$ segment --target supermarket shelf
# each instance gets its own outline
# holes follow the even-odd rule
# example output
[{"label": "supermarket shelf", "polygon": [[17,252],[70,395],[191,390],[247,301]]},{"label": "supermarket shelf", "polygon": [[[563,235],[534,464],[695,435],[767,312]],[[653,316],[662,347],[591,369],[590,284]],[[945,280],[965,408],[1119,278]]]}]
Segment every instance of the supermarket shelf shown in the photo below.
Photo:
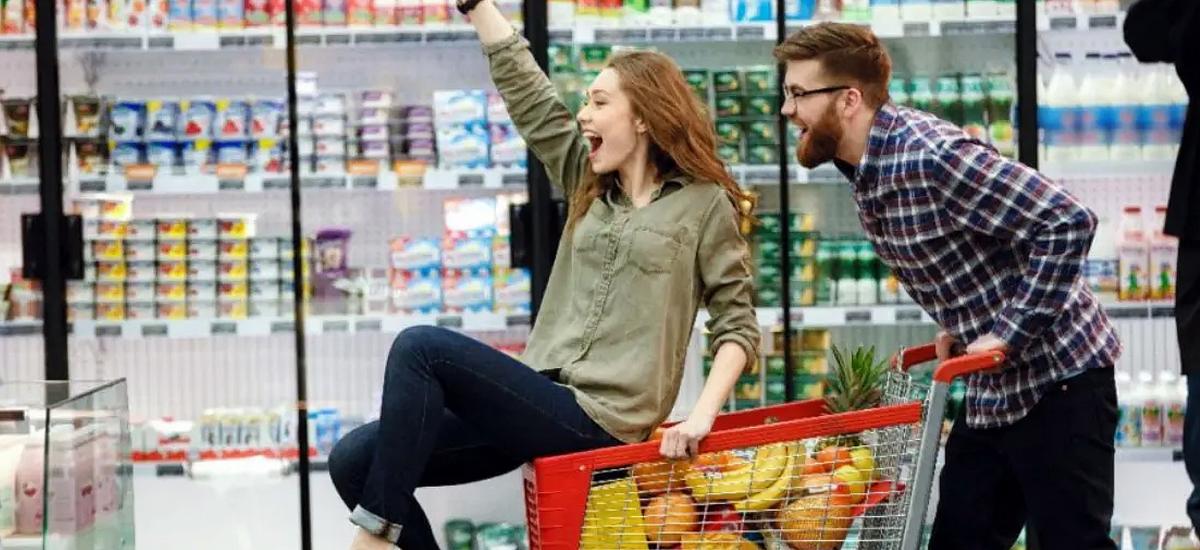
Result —
[{"label": "supermarket shelf", "polygon": [[[390,191],[405,187],[422,187],[428,189],[465,189],[469,188],[500,189],[510,187],[525,187],[527,171],[523,169],[446,170],[429,169],[423,175],[401,176],[389,171],[373,175],[358,175],[342,173],[301,174],[301,187],[305,190],[357,190],[364,189]],[[270,174],[252,173],[238,179],[224,179],[214,174],[190,174],[156,174],[152,180],[128,180],[123,174],[111,174],[107,176],[80,176],[77,189],[82,192],[136,192],[167,195],[179,194],[255,193],[269,191],[286,191],[291,187],[288,174]],[[0,196],[14,194],[37,194],[37,179],[25,179],[0,182]]]},{"label": "supermarket shelf", "polygon": [[38,536],[18,536],[14,535],[4,537],[0,544],[0,549],[7,550],[43,550],[43,538]]},{"label": "supermarket shelf", "polygon": [[[62,50],[107,51],[207,51],[261,49],[282,49],[286,44],[284,28],[271,28],[180,32],[148,31],[143,30],[77,33],[65,32],[59,36],[59,45]],[[356,28],[341,27],[329,28],[298,28],[296,37],[297,45],[323,47],[381,45],[413,45],[478,41],[475,31],[468,25],[451,25],[440,27],[386,27]],[[33,50],[33,35],[0,35],[0,50]]]},{"label": "supermarket shelf", "polygon": [[1173,173],[1175,165],[1174,159],[1154,161],[1083,161],[1061,162],[1042,162],[1039,168],[1041,172],[1053,178],[1066,180],[1075,179],[1110,178],[1124,178],[1153,176],[1170,177]]},{"label": "supermarket shelf", "polygon": [[[206,338],[216,336],[262,336],[295,332],[295,321],[290,317],[265,317],[236,320],[210,319],[180,320],[108,321],[75,321],[70,330],[76,338],[86,339],[99,338],[114,338],[135,339],[161,337],[170,338]],[[457,314],[354,316],[313,316],[306,319],[305,332],[310,335],[349,333],[396,333],[413,326],[432,325],[472,332],[502,331],[512,327],[527,326],[530,321],[528,314],[465,313]],[[31,332],[26,329],[25,334],[36,334],[40,325]]]},{"label": "supermarket shelf", "polygon": [[[766,23],[746,23],[698,26],[637,26],[576,24],[572,27],[550,28],[550,42],[582,44],[600,43],[605,44],[624,44],[690,42],[756,42],[773,42],[778,35],[774,22]],[[894,38],[1015,33],[1015,18],[986,17],[912,22],[905,22],[898,19],[879,19],[869,22],[854,22],[870,26],[882,38]],[[789,34],[814,21],[789,22],[786,30]]]},{"label": "supermarket shelf", "polygon": [[1127,448],[1119,447],[1116,450],[1115,459],[1117,462],[1138,463],[1159,463],[1182,462],[1183,458],[1183,452],[1181,448],[1159,447],[1161,448]]},{"label": "supermarket shelf", "polygon": [[[189,320],[77,321],[72,324],[71,331],[76,338],[206,338],[214,336],[259,336],[294,332],[296,323],[289,317],[264,317],[238,320],[206,319]],[[408,327],[423,325],[441,326],[471,332],[499,331],[529,325],[531,319],[526,314],[464,313],[465,314],[311,316],[306,321],[306,334],[313,335],[348,333],[396,333]],[[889,326],[933,323],[932,318],[916,305],[881,305],[877,306],[825,306],[793,308],[791,315],[793,324],[798,327]],[[1174,317],[1174,306],[1167,302],[1141,302],[1105,305],[1106,312],[1112,319],[1169,319]],[[0,336],[33,336],[41,333],[41,321],[0,321]],[[756,313],[761,327],[772,327],[782,324],[781,308],[757,308]],[[696,327],[702,327],[710,317],[706,310],[700,310]]]},{"label": "supermarket shelf", "polygon": [[1118,13],[1094,14],[1060,15],[1051,16],[1044,14],[1039,14],[1036,28],[1040,31],[1051,31],[1084,30],[1088,31],[1111,30],[1118,30],[1122,27],[1125,17],[1125,12]]},{"label": "supermarket shelf", "polygon": [[[792,308],[791,316],[793,325],[799,327],[834,327],[872,325],[886,326],[933,323],[933,319],[918,306],[909,304],[904,305],[850,306],[824,306]],[[1104,310],[1112,319],[1169,319],[1174,317],[1173,303],[1168,302],[1107,303]],[[757,308],[756,312],[760,327],[773,327],[782,324],[782,310],[778,308]],[[702,326],[710,317],[703,309],[698,315],[697,326]]]}]

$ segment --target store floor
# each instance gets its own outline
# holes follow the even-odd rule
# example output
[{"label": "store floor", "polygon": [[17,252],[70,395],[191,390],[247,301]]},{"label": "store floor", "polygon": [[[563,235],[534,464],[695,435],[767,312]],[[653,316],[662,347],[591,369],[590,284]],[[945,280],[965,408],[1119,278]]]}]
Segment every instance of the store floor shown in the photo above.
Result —
[{"label": "store floor", "polygon": [[[135,477],[136,526],[137,548],[141,550],[287,550],[300,548],[299,509],[299,490],[296,476],[242,481],[226,480],[194,480],[183,477],[155,477],[147,475]],[[450,518],[469,518],[476,522],[489,521],[523,522],[520,471],[496,479],[461,487],[421,490],[418,495],[440,539],[441,526]],[[313,550],[346,550],[354,530],[347,520],[347,511],[336,494],[328,473],[313,473],[312,478]]]},{"label": "store floor", "polygon": [[[156,477],[146,475],[135,477],[137,548],[153,550],[250,550],[299,548],[298,487],[295,476],[246,480],[194,480],[182,477]],[[1190,489],[1181,462],[1143,462],[1119,460],[1116,465],[1116,521],[1123,525],[1183,525],[1188,522],[1182,506]],[[521,475],[516,472],[493,480],[467,486],[419,491],[418,495],[440,537],[441,525],[449,518],[461,517],[477,521],[522,522]],[[354,531],[326,473],[312,474],[313,550],[345,550]]]}]

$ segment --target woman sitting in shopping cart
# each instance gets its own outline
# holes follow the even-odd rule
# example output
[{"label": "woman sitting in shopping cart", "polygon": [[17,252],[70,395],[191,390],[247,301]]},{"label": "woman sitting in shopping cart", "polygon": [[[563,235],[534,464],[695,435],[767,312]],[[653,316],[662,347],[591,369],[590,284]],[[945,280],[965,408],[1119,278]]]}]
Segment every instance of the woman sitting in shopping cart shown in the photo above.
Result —
[{"label": "woman sitting in shopping cart", "polygon": [[413,493],[419,487],[470,483],[511,471],[533,458],[646,440],[673,408],[682,380],[684,359],[698,309],[703,303],[712,315],[708,325],[715,360],[703,392],[686,420],[664,431],[661,454],[679,459],[695,453],[740,374],[757,358],[760,335],[752,302],[748,247],[741,233],[753,204],[718,160],[713,125],[675,63],[664,55],[647,52],[617,54],[587,89],[587,102],[573,118],[527,47],[491,0],[459,0],[482,40],[493,80],[522,136],[570,201],[569,219],[527,349],[520,361],[459,333],[428,326],[406,330],[395,339],[387,360],[380,419],[349,433],[330,454],[330,473],[359,530],[352,549],[400,547],[409,550],[436,548],[433,532]]}]

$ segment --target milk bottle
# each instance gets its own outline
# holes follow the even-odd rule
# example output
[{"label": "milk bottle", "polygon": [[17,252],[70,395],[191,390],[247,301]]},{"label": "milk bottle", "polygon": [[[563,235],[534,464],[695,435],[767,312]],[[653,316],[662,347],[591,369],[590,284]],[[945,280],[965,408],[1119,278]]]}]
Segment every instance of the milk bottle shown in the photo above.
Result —
[{"label": "milk bottle", "polygon": [[1106,137],[1106,110],[1110,93],[1107,91],[1111,84],[1101,72],[1105,70],[1099,52],[1087,52],[1082,68],[1083,76],[1078,93],[1079,116],[1076,122],[1078,139],[1075,159],[1082,161],[1104,161],[1109,159],[1109,147]]},{"label": "milk bottle", "polygon": [[1046,100],[1039,109],[1039,121],[1042,127],[1045,146],[1045,157],[1048,162],[1064,162],[1074,160],[1078,111],[1075,80],[1071,72],[1071,53],[1055,53],[1056,69],[1047,87]]},{"label": "milk bottle", "polygon": [[1178,141],[1172,141],[1171,124],[1171,111],[1172,95],[1160,69],[1152,66],[1144,66],[1141,71],[1142,75],[1141,90],[1139,97],[1139,127],[1142,137],[1142,151],[1144,160],[1173,160]]},{"label": "milk bottle", "polygon": [[1111,158],[1116,161],[1141,160],[1142,156],[1139,123],[1140,102],[1136,74],[1136,65],[1132,63],[1132,54],[1123,53],[1118,56],[1115,81],[1112,93],[1113,102],[1112,139],[1110,150]]},{"label": "milk bottle", "polygon": [[1157,389],[1150,372],[1142,372],[1139,377],[1140,387],[1139,395],[1141,404],[1141,442],[1143,447],[1157,447],[1163,445],[1163,396]]},{"label": "milk bottle", "polygon": [[1173,447],[1178,447],[1183,444],[1184,434],[1184,421],[1186,401],[1186,382],[1174,379],[1174,373],[1164,373],[1164,379],[1159,383],[1158,393],[1164,405],[1163,422],[1163,436],[1164,444]]},{"label": "milk bottle", "polygon": [[911,92],[908,97],[910,105],[914,108],[928,113],[932,113],[934,101],[933,89],[930,77],[917,75],[911,79]]},{"label": "milk bottle", "polygon": [[1139,395],[1129,373],[1123,369],[1119,369],[1116,375],[1116,382],[1118,393],[1118,424],[1115,436],[1115,444],[1119,447],[1137,447],[1141,445],[1140,425],[1141,411],[1138,401]]},{"label": "milk bottle", "polygon": [[1149,248],[1142,222],[1142,209],[1138,206],[1126,206],[1121,219],[1117,243],[1119,280],[1118,291],[1120,300],[1145,300],[1148,294],[1147,281],[1148,274]]},{"label": "milk bottle", "polygon": [[1149,287],[1152,300],[1171,300],[1175,298],[1178,252],[1178,239],[1163,232],[1167,208],[1163,206],[1155,207],[1154,223],[1150,229]]}]

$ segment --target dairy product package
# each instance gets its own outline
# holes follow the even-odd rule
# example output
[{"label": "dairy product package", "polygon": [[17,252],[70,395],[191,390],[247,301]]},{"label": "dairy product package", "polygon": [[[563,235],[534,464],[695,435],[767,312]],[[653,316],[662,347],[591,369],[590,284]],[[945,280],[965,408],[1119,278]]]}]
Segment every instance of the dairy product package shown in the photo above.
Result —
[{"label": "dairy product package", "polygon": [[434,92],[434,119],[439,127],[455,124],[485,123],[487,119],[488,103],[486,93],[481,90],[441,90]]},{"label": "dairy product package", "polygon": [[531,278],[527,269],[518,268],[516,269],[497,269],[494,280],[495,290],[494,289],[495,311],[502,313],[531,313]]},{"label": "dairy product package", "polygon": [[493,280],[489,269],[485,268],[460,270],[454,269],[446,269],[443,278],[443,298],[446,312],[482,312],[491,311],[493,307]]},{"label": "dairy product package", "polygon": [[441,244],[437,239],[429,238],[406,237],[402,236],[391,239],[390,244],[390,256],[389,267],[398,270],[413,270],[436,269],[441,267]]},{"label": "dairy product package", "polygon": [[424,270],[394,270],[390,276],[391,310],[397,313],[412,314],[437,313],[442,307],[442,283],[440,269],[426,269]]},{"label": "dairy product package", "polygon": [[489,124],[490,136],[490,149],[491,165],[495,167],[523,169],[527,167],[527,146],[514,125],[509,121],[508,123],[493,123]]},{"label": "dairy product package", "polygon": [[490,230],[476,230],[478,231],[455,232],[448,232],[442,243],[442,266],[447,269],[461,269],[490,268],[492,264],[492,243],[494,232]]},{"label": "dairy product package", "polygon": [[450,169],[455,168],[478,169],[487,168],[490,162],[489,153],[489,136],[485,125],[480,123],[469,125],[458,125],[448,128],[439,128],[437,138],[437,147],[440,167]]}]

